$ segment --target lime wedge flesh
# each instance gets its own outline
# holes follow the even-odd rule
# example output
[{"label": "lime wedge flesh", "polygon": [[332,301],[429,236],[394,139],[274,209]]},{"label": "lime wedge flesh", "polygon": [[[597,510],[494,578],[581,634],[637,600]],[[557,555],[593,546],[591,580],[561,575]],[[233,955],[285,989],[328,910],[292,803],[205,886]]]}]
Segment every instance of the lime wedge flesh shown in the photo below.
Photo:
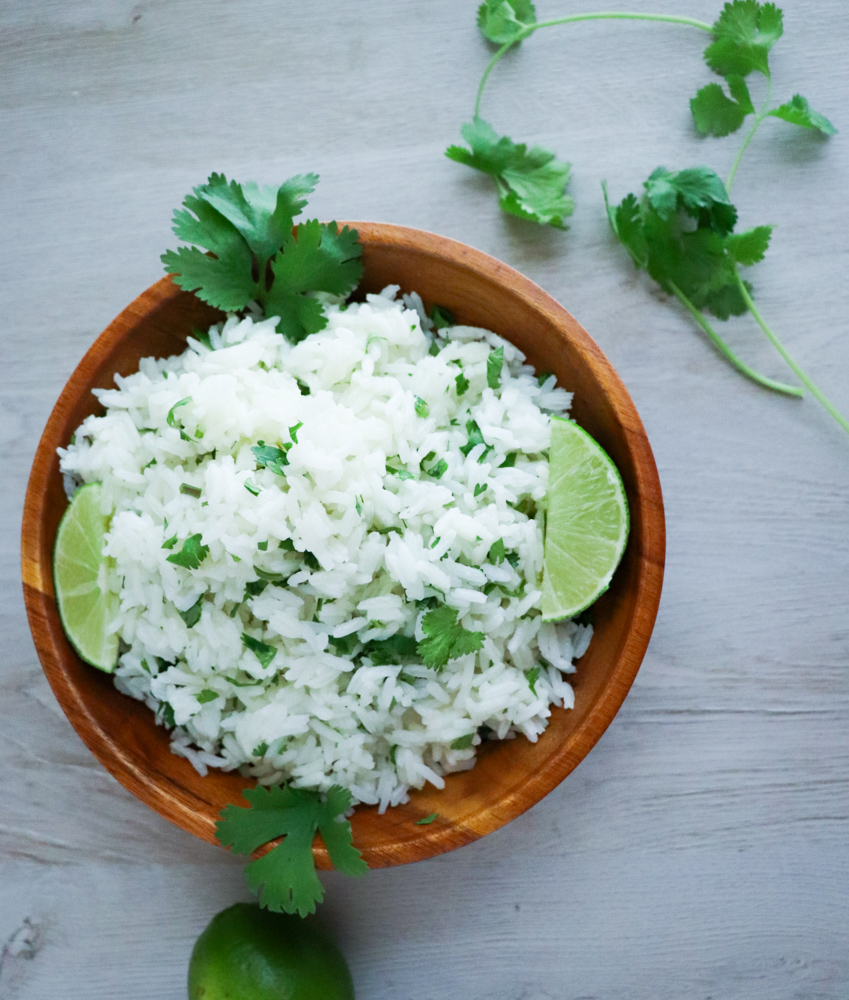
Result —
[{"label": "lime wedge flesh", "polygon": [[572,421],[553,417],[549,465],[549,483],[544,558],[542,612],[544,620],[555,621],[573,617],[591,605],[608,587],[625,549],[629,527],[629,511],[624,487],[620,474],[607,454],[589,434]]},{"label": "lime wedge flesh", "polygon": [[103,671],[112,672],[116,666],[118,653],[118,636],[109,628],[117,609],[117,597],[102,587],[102,570],[104,566],[103,547],[109,520],[100,510],[101,484],[95,483],[83,487],[75,494],[59,525],[54,551],[53,570],[55,594],[60,617],[67,637],[82,659]]}]

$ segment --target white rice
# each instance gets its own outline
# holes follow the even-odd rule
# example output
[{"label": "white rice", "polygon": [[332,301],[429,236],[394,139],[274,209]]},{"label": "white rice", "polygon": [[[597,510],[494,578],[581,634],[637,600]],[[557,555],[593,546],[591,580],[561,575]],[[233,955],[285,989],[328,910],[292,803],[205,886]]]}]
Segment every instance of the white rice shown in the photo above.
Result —
[{"label": "white rice", "polygon": [[[572,397],[550,378],[540,385],[518,348],[488,331],[456,325],[435,338],[418,300],[391,287],[362,304],[329,307],[328,327],[294,347],[275,331],[275,321],[231,318],[208,331],[212,350],[196,340],[181,357],[141,360],[139,372],[96,394],[107,412],[84,421],[60,463],[71,485],[101,481],[104,512],[113,516],[104,549],[120,608],[112,627],[122,639],[115,684],[173,726],[172,748],[205,775],[207,768],[237,769],[268,784],[290,779],[297,786],[324,789],[340,783],[359,801],[386,807],[406,801],[409,788],[443,784],[443,774],[472,767],[481,738],[537,737],[545,730],[552,705],[573,706],[573,691],[564,677],[589,644],[591,629],[574,623],[544,624],[539,611],[551,414],[567,414]],[[453,659],[438,673],[410,655],[400,664],[374,664],[361,645],[401,633],[421,641],[423,614],[440,603],[457,609],[462,626],[485,634],[482,650]],[[259,442],[291,444],[284,476],[259,468],[251,448]],[[210,551],[196,570],[166,560],[197,532]],[[505,353],[500,388],[487,386],[487,358],[500,346]],[[266,668],[241,639],[244,632],[278,651]],[[200,620],[190,628],[181,616],[203,596]],[[287,580],[259,592],[258,571]],[[484,441],[462,454],[474,420]],[[489,559],[490,548],[501,539],[510,559]],[[448,465],[440,479],[428,475],[441,459]],[[461,372],[470,386],[458,396],[456,381]],[[417,398],[428,406],[426,417],[416,411]],[[180,492],[184,483],[201,496]]]}]

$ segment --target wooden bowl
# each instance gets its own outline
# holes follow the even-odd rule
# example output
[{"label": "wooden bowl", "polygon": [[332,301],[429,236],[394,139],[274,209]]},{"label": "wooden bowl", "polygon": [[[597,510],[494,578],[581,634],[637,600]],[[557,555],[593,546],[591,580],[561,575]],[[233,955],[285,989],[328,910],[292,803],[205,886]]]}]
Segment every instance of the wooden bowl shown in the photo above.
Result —
[{"label": "wooden bowl", "polygon": [[[375,807],[358,807],[352,819],[354,842],[372,869],[420,860],[470,843],[523,813],[559,784],[587,754],[610,723],[630,688],[649,642],[661,592],[665,546],[664,518],[659,480],[646,433],[628,393],[602,351],[569,313],[528,279],[493,258],[457,242],[422,231],[383,224],[353,223],[361,234],[365,274],[359,293],[378,291],[390,283],[419,292],[428,306],[435,302],[451,310],[460,322],[492,329],[518,345],[538,371],[555,372],[559,384],[575,392],[572,415],[609,452],[623,476],[631,509],[631,532],[625,556],[609,590],[593,607],[594,637],[574,676],[575,705],[572,710],[555,709],[544,735],[534,745],[523,738],[482,745],[475,769],[447,776],[446,789],[413,792],[408,803],[379,815]],[[202,779],[186,760],[170,752],[168,734],[145,705],[117,692],[111,677],[81,662],[64,636],[54,600],[51,563],[58,522],[67,505],[56,453],[84,418],[99,409],[91,389],[112,386],[114,373],[130,374],[143,356],[180,353],[193,326],[204,328],[221,315],[164,277],[132,302],[98,338],[73,373],[54,408],[37,449],[27,491],[22,532],[22,576],[30,626],[43,668],[69,721],[95,756],[126,788],[174,824],[213,844],[217,814],[228,803],[244,804],[240,793],[250,782],[237,774],[214,771]],[[319,837],[313,849],[319,868],[331,867]],[[431,825],[417,826],[414,821],[435,812],[440,815]]]}]

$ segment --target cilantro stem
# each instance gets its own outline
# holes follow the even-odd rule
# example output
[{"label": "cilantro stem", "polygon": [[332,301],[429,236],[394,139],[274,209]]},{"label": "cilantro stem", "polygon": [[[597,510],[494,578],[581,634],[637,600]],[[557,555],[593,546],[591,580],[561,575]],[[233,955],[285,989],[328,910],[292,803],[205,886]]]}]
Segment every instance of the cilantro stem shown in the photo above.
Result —
[{"label": "cilantro stem", "polygon": [[516,38],[503,44],[492,56],[484,71],[476,96],[475,109],[475,116],[479,117],[483,92],[487,81],[493,69],[511,47],[518,44],[538,29],[570,23],[597,20],[631,20],[672,23],[690,26],[711,33],[713,29],[710,24],[692,18],[674,15],[666,15],[629,12],[596,12],[572,15],[528,25]]},{"label": "cilantro stem", "polygon": [[788,365],[826,410],[848,434],[849,432],[849,422],[836,408],[798,365],[764,320],[751,297],[739,272],[735,275],[742,295],[752,315],[765,334]]},{"label": "cilantro stem", "polygon": [[676,285],[670,284],[672,292],[685,307],[699,326],[706,334],[720,353],[747,378],[760,385],[771,390],[795,397],[801,397],[805,394],[801,388],[776,381],[758,373],[739,358],[716,332],[706,318],[681,291]]},{"label": "cilantro stem", "polygon": [[760,111],[756,116],[752,125],[745,137],[743,142],[734,160],[726,185],[726,191],[729,193],[742,159],[760,125],[768,114],[771,101],[772,82],[771,77],[768,77],[767,95],[763,106]]},{"label": "cilantro stem", "polygon": [[530,31],[546,27],[575,22],[606,19],[611,20],[636,20],[680,24],[694,27],[712,34],[713,26],[705,22],[684,16],[629,12],[596,12],[583,14],[571,15],[560,18],[535,23],[529,26]]}]

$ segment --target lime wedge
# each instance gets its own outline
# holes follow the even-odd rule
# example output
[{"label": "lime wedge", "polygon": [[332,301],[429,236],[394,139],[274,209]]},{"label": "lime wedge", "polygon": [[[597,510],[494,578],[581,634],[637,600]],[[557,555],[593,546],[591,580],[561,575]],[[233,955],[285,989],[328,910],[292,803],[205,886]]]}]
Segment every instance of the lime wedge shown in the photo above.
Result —
[{"label": "lime wedge", "polygon": [[105,562],[102,552],[109,519],[100,512],[101,484],[95,483],[83,487],[75,494],[59,525],[54,551],[53,570],[55,594],[60,617],[67,637],[81,658],[91,665],[110,673],[116,667],[118,652],[118,636],[108,628],[117,611],[117,597],[103,587],[102,572]]},{"label": "lime wedge", "polygon": [[625,549],[629,527],[629,514],[625,490],[619,472],[607,454],[589,434],[572,421],[553,417],[550,453],[548,502],[544,554],[542,613],[545,621],[555,621],[573,617],[591,605],[608,587]]}]

